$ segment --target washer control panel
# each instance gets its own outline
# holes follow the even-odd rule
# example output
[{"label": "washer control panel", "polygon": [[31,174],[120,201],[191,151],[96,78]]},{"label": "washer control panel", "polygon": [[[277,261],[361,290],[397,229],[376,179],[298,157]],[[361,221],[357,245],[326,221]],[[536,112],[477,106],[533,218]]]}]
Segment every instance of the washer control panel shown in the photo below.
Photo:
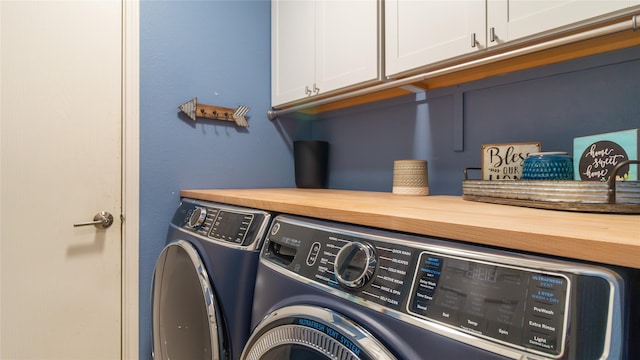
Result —
[{"label": "washer control panel", "polygon": [[408,310],[411,314],[444,323],[471,333],[485,336],[511,344],[518,345],[556,355],[560,354],[564,336],[565,312],[568,302],[569,278],[560,274],[555,274],[493,263],[476,261],[425,251],[420,254],[409,299]]},{"label": "washer control panel", "polygon": [[208,239],[241,246],[249,246],[259,239],[264,232],[270,217],[268,213],[261,211],[220,204],[189,199],[183,199],[172,220],[172,225],[176,226],[185,231],[202,236]]},{"label": "washer control panel", "polygon": [[[605,328],[601,334],[593,337],[604,341],[606,329],[602,313],[593,317],[593,305],[606,314],[610,313],[610,282],[598,277],[581,277],[573,263],[564,272],[562,266],[553,267],[553,260],[545,259],[523,261],[523,257],[513,253],[450,243],[442,240],[394,233],[289,216],[280,216],[275,219],[262,250],[260,261],[273,269],[344,298],[386,313],[395,313],[396,317],[423,327],[445,326],[465,335],[460,337],[464,341],[470,335],[480,341],[493,343],[487,348],[506,347],[533,358],[565,358],[571,320],[585,316],[599,319]],[[590,305],[579,305],[572,296],[574,283],[581,283],[590,293],[601,292]]]},{"label": "washer control panel", "polygon": [[403,299],[408,298],[411,287],[410,280],[415,249],[398,244],[390,245],[372,239],[359,237],[355,234],[331,232],[282,221],[277,221],[272,228],[263,249],[262,257],[289,269],[299,275],[329,287],[354,291],[364,299],[402,312]]}]

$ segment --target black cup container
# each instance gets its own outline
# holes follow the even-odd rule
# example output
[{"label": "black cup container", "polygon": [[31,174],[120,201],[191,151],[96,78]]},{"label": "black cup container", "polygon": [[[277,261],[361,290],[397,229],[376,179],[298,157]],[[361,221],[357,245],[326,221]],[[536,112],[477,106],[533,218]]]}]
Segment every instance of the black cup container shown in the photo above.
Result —
[{"label": "black cup container", "polygon": [[301,188],[327,188],[328,159],[328,152],[329,144],[325,141],[294,141],[294,157],[295,179],[296,187]]}]

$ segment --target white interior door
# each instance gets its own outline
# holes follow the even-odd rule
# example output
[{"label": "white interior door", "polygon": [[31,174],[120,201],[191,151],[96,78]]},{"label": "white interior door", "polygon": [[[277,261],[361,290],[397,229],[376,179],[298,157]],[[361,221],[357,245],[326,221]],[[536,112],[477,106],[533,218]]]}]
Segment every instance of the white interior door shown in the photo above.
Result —
[{"label": "white interior door", "polygon": [[[94,1],[2,1],[0,5],[0,330],[0,359],[119,359],[121,352],[121,201],[122,73],[122,3],[116,0]],[[74,223],[90,221],[101,210],[114,215],[114,224],[105,230],[93,226],[73,227]]]}]

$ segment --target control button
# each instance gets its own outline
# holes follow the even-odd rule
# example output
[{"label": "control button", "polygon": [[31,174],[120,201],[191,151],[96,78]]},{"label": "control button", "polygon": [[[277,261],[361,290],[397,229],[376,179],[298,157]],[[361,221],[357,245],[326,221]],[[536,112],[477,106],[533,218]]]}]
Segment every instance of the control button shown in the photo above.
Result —
[{"label": "control button", "polygon": [[271,230],[271,234],[272,236],[277,234],[280,229],[281,226],[280,223],[275,223],[272,228]]},{"label": "control button", "polygon": [[516,327],[509,324],[505,324],[497,322],[491,321],[488,323],[487,330],[486,335],[487,335],[498,340],[504,341],[513,344],[521,344],[521,329],[517,329]]},{"label": "control button", "polygon": [[547,290],[552,292],[559,291],[564,291],[566,288],[566,279],[560,277],[541,274],[531,274],[531,285],[535,286],[540,290]]},{"label": "control button", "polygon": [[377,262],[374,250],[371,245],[364,243],[355,241],[347,244],[337,253],[334,264],[334,272],[339,283],[343,286],[353,289],[362,287],[371,280],[376,269]]},{"label": "control button", "polygon": [[420,315],[427,316],[428,311],[430,308],[429,303],[427,302],[420,301],[419,299],[415,298],[414,299],[412,303],[411,310],[415,313]]},{"label": "control button", "polygon": [[318,242],[314,242],[312,245],[306,260],[307,265],[312,266],[316,261],[318,257],[319,251],[320,253],[321,244]]},{"label": "control button", "polygon": [[549,319],[554,318],[561,317],[563,312],[561,307],[557,305],[552,305],[545,303],[533,301],[532,305],[529,313],[536,316]]},{"label": "control button", "polygon": [[435,291],[437,287],[437,283],[434,279],[430,278],[424,279],[424,278],[419,280],[419,287],[422,292],[429,293],[433,294]]},{"label": "control button", "polygon": [[538,289],[531,292],[530,297],[535,302],[539,302],[544,303],[550,305],[560,305],[563,303],[563,299],[557,296],[556,292],[550,290],[542,289]]},{"label": "control button", "polygon": [[434,292],[426,291],[427,292],[419,291],[415,294],[416,299],[422,302],[427,303],[428,303],[433,300],[434,296]]},{"label": "control button", "polygon": [[534,317],[529,317],[525,318],[525,328],[529,328],[533,331],[538,331],[550,334],[554,334],[558,333],[561,329],[557,322],[550,319],[543,318],[532,316]]},{"label": "control button", "polygon": [[558,336],[554,334],[550,334],[542,332],[535,331],[525,328],[524,333],[523,331],[522,345],[529,348],[540,350],[550,353],[559,354],[558,340]]},{"label": "control button", "polygon": [[468,314],[461,314],[458,322],[460,327],[463,329],[473,332],[473,333],[484,334],[486,330],[487,324],[486,320],[482,317]]},{"label": "control button", "polygon": [[442,322],[452,325],[456,326],[459,324],[458,317],[458,312],[454,310],[448,308],[434,305],[428,307],[426,314],[431,319]]},{"label": "control button", "polygon": [[191,229],[195,229],[199,227],[203,224],[205,220],[207,215],[207,211],[206,208],[202,207],[195,207],[188,220],[186,226]]}]

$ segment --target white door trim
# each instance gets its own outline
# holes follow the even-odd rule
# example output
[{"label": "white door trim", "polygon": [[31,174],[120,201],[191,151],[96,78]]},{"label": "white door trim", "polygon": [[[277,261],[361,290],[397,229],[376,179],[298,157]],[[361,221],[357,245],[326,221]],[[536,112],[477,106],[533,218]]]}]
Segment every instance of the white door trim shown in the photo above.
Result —
[{"label": "white door trim", "polygon": [[122,359],[139,359],[139,206],[139,147],[140,143],[139,122],[139,31],[140,27],[139,10],[140,5],[139,0],[123,0],[123,45],[122,104],[123,134],[122,138],[123,160],[122,213],[124,217],[122,235]]},{"label": "white door trim", "polygon": [[[1,158],[0,160],[0,203],[2,203],[2,193],[1,189],[2,187],[2,171]],[[2,127],[0,123],[0,148],[2,148]],[[2,113],[1,108],[2,100],[1,102],[2,96],[2,88],[0,85],[0,114]],[[2,7],[0,3],[0,29],[2,26]],[[0,279],[3,277],[1,272],[2,266],[1,256],[0,259]],[[0,228],[2,228],[2,221],[1,206],[0,209]],[[1,232],[0,234],[0,252],[1,254],[2,242],[3,244]],[[0,60],[2,57],[2,53],[1,38],[0,41]],[[2,297],[0,291],[0,309],[2,309],[2,303],[1,299]],[[0,354],[2,354],[2,341],[0,341]],[[2,328],[0,325],[0,339],[2,339]],[[2,74],[0,71],[0,84],[2,84]],[[0,324],[2,322],[1,310],[0,312]],[[0,61],[0,69],[1,67],[1,60]]]}]

